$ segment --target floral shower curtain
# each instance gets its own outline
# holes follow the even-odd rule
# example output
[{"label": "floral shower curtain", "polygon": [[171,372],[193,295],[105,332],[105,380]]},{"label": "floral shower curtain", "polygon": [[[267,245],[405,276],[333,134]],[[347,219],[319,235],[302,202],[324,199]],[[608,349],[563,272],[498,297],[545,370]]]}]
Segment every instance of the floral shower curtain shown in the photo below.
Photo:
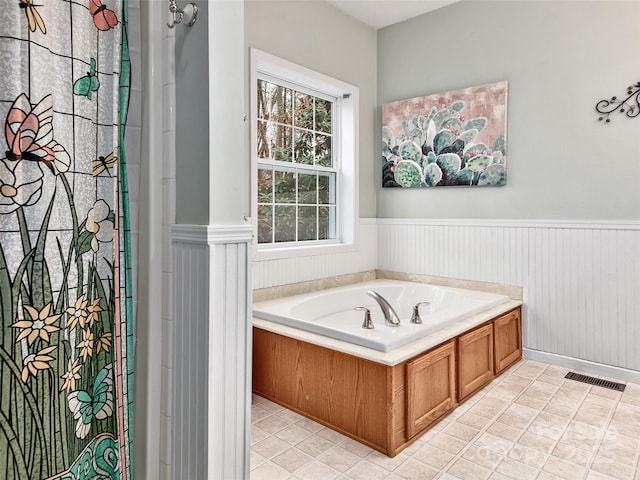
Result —
[{"label": "floral shower curtain", "polygon": [[128,105],[130,70],[126,29],[127,0],[15,0],[4,2],[0,19],[0,118],[4,120],[4,147],[0,152],[0,472],[2,480],[60,479],[131,479],[133,470],[131,452],[132,433],[133,325],[126,169],[123,140]]}]

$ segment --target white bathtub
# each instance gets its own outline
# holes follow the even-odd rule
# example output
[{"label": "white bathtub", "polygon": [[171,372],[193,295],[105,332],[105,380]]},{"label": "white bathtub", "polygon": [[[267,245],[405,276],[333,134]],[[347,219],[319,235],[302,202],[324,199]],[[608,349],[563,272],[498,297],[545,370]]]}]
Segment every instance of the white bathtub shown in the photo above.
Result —
[{"label": "white bathtub", "polygon": [[[434,285],[393,280],[375,280],[356,284],[273,300],[255,303],[252,316],[384,352],[389,351],[412,342],[465,318],[509,301],[509,296]],[[373,290],[382,295],[394,308],[401,320],[400,327],[385,326],[384,316],[376,301],[366,294],[367,290]],[[411,324],[410,320],[414,304],[426,301],[432,304],[419,308],[423,324]],[[355,307],[369,307],[375,328],[371,330],[363,329],[364,311],[354,311]]]}]

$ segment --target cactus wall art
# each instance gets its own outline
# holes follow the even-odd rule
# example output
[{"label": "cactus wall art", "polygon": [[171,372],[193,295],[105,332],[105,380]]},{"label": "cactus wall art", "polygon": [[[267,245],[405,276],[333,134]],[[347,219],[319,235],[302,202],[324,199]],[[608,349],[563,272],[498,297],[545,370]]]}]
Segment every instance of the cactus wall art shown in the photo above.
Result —
[{"label": "cactus wall art", "polygon": [[382,106],[382,186],[412,188],[450,186],[502,186],[506,184],[507,143],[506,138],[507,116],[507,81],[489,84],[386,103]]}]

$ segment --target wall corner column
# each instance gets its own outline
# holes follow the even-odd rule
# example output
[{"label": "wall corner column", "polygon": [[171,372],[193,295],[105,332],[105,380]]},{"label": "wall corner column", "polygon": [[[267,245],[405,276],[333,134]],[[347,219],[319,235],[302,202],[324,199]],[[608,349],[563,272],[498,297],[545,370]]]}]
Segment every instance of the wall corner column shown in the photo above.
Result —
[{"label": "wall corner column", "polygon": [[175,275],[174,302],[175,325],[174,356],[173,478],[189,480],[212,479],[249,479],[249,448],[251,383],[250,379],[251,349],[250,307],[251,295],[250,258],[253,228],[246,225],[175,225],[173,230],[174,268]]}]

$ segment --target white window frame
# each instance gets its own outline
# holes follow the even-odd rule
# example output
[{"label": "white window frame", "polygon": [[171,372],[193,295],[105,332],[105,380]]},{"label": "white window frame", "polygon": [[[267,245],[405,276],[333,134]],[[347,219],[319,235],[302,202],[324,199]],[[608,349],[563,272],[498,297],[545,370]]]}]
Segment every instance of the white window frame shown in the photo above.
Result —
[{"label": "white window frame", "polygon": [[[264,260],[309,255],[328,254],[355,250],[357,243],[358,197],[358,121],[359,91],[357,87],[285,60],[252,47],[250,51],[251,62],[250,83],[250,126],[252,184],[251,193],[251,212],[254,231],[254,259]],[[303,90],[309,89],[338,99],[334,106],[336,130],[333,135],[334,160],[338,169],[336,184],[337,238],[334,240],[290,242],[282,244],[257,244],[257,174],[260,161],[257,156],[257,82],[259,73],[276,80],[280,79],[286,84],[299,86]],[[292,163],[291,168],[298,164]]]}]

